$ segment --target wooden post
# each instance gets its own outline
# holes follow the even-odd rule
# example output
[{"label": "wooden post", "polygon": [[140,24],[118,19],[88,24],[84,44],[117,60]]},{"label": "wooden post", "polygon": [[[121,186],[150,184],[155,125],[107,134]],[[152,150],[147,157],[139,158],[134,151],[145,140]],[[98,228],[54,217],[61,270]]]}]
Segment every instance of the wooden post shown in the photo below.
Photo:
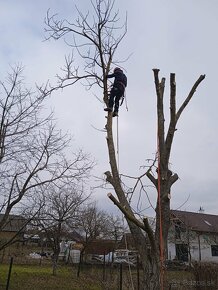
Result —
[{"label": "wooden post", "polygon": [[123,277],[122,273],[123,275],[122,262],[120,265],[120,286],[119,290],[122,290],[123,279],[122,275]]},{"label": "wooden post", "polygon": [[9,270],[8,275],[6,287],[6,290],[9,290],[9,286],[11,275],[12,268],[13,262],[13,257],[11,257],[10,262]]},{"label": "wooden post", "polygon": [[140,290],[140,270],[139,261],[139,257],[137,254],[137,289]]},{"label": "wooden post", "polygon": [[199,262],[201,262],[201,246],[200,237],[200,233],[198,233],[198,243],[199,257]]},{"label": "wooden post", "polygon": [[77,270],[77,277],[79,278],[82,265],[82,257],[83,253],[81,252],[80,254],[80,258]]},{"label": "wooden post", "polygon": [[104,251],[104,255],[103,266],[103,281],[105,281],[106,265],[105,254],[105,253]]}]

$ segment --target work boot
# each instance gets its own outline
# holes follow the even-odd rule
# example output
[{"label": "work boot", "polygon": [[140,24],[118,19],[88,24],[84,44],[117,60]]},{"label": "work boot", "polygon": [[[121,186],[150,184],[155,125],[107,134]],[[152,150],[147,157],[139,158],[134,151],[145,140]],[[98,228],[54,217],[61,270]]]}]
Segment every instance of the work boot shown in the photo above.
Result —
[{"label": "work boot", "polygon": [[116,116],[118,117],[118,112],[113,112],[113,117],[117,117]]},{"label": "work boot", "polygon": [[107,108],[104,109],[104,111],[112,112],[112,108],[107,107]]}]

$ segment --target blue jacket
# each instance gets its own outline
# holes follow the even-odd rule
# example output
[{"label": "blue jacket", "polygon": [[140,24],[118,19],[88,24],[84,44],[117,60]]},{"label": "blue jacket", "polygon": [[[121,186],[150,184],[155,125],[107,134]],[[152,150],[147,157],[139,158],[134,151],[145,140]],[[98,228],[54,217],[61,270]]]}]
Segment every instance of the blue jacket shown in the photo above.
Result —
[{"label": "blue jacket", "polygon": [[120,88],[121,85],[123,87],[123,91],[127,85],[127,78],[125,74],[124,74],[122,70],[117,70],[112,74],[107,75],[107,78],[111,78],[115,77],[113,86],[116,87]]}]

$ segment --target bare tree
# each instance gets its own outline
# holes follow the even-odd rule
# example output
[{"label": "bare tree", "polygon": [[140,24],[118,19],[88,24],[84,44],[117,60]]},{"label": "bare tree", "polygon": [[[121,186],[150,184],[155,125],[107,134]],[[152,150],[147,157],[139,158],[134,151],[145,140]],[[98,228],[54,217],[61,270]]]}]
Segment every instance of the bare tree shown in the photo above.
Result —
[{"label": "bare tree", "polygon": [[126,225],[125,225],[120,216],[115,216],[114,214],[110,214],[103,210],[101,210],[97,207],[96,203],[91,203],[93,204],[86,205],[80,208],[80,214],[78,215],[76,223],[74,227],[78,228],[85,238],[85,245],[88,244],[94,240],[99,238],[104,239],[111,239],[116,242],[120,241],[124,233],[127,229]]},{"label": "bare tree", "polygon": [[124,221],[121,217],[113,214],[110,214],[108,218],[108,232],[107,237],[113,240],[118,244],[118,243],[126,232],[128,231],[128,227]]},{"label": "bare tree", "polygon": [[45,195],[41,196],[41,198],[45,205],[39,213],[37,218],[33,221],[41,231],[45,233],[45,236],[52,246],[53,252],[52,260],[53,262],[53,275],[57,275],[57,268],[58,260],[60,252],[60,245],[61,241],[67,237],[69,228],[68,225],[69,221],[75,219],[78,214],[79,208],[82,204],[88,197],[84,195],[83,189],[78,186],[70,184],[65,185],[55,186],[51,185],[47,190]]},{"label": "bare tree", "polygon": [[[48,12],[45,21],[46,26],[45,30],[47,35],[47,39],[53,39],[57,40],[63,38],[72,50],[68,57],[65,57],[65,65],[62,69],[63,75],[57,75],[58,81],[58,87],[45,87],[44,92],[50,91],[56,89],[68,87],[78,82],[82,82],[89,89],[94,86],[100,87],[103,91],[103,100],[106,104],[108,101],[108,85],[106,79],[106,77],[110,70],[111,64],[117,64],[122,61],[114,60],[115,53],[120,43],[126,34],[127,30],[127,22],[120,24],[119,22],[118,11],[113,13],[114,3],[116,1],[106,0],[96,0],[94,1],[90,1],[93,11],[93,16],[88,11],[85,15],[76,7],[78,14],[78,18],[73,22],[66,19],[62,20],[58,19],[58,14],[52,15]],[[74,49],[78,57],[84,60],[84,65],[81,69],[75,62],[74,53]]]},{"label": "bare tree", "polygon": [[173,73],[170,74],[170,120],[166,135],[165,132],[166,131],[165,124],[164,107],[163,103],[165,83],[165,78],[159,79],[159,69],[153,69],[157,99],[157,108],[158,130],[158,159],[157,176],[151,173],[151,169],[146,172],[147,176],[154,185],[159,193],[160,197],[160,202],[157,202],[156,213],[156,239],[160,241],[160,225],[162,222],[163,226],[162,232],[164,244],[164,248],[166,251],[166,245],[168,233],[170,222],[170,208],[171,188],[174,183],[178,180],[178,175],[174,173],[169,169],[170,157],[175,132],[178,121],[183,111],[190,101],[194,94],[198,86],[202,81],[205,77],[205,75],[201,75],[195,83],[190,91],[188,95],[178,109],[176,107],[176,87],[175,74]]},{"label": "bare tree", "polygon": [[[170,124],[165,137],[165,125],[163,100],[165,83],[165,77],[159,82],[158,69],[154,69],[154,76],[157,98],[158,137],[159,145],[157,157],[149,168],[141,177],[137,178],[137,184],[140,184],[142,177],[147,176],[158,191],[158,198],[156,206],[156,228],[154,232],[149,223],[147,218],[140,219],[130,204],[129,199],[122,182],[120,173],[118,169],[113,138],[112,113],[108,113],[106,126],[107,134],[107,144],[111,170],[106,172],[105,171],[106,179],[113,187],[116,193],[118,200],[111,194],[108,195],[126,217],[130,230],[136,243],[137,248],[140,255],[144,274],[143,289],[163,289],[163,278],[160,274],[164,265],[164,253],[170,220],[170,193],[171,187],[179,177],[169,169],[169,163],[172,144],[177,123],[183,111],[191,99],[200,82],[204,79],[204,75],[200,76],[178,110],[176,107],[176,91],[175,74],[171,74],[170,79]],[[66,58],[66,62],[63,76],[58,76],[59,84],[55,87],[50,87],[51,90],[69,86],[79,81],[85,81],[89,88],[96,84],[103,89],[103,101],[107,106],[108,98],[108,86],[106,77],[110,70],[113,64],[117,65],[120,63],[115,60],[115,54],[119,45],[126,33],[126,21],[123,26],[119,24],[118,12],[114,12],[114,1],[106,0],[97,0],[92,2],[93,14],[89,13],[85,14],[78,10],[78,17],[73,23],[68,20],[59,20],[57,15],[53,15],[47,14],[46,23],[46,30],[48,34],[48,38],[59,39],[64,37],[69,46],[75,48],[78,57],[81,57],[84,61],[84,66],[81,71],[73,62],[73,56]],[[153,167],[158,169],[154,172]]]},{"label": "bare tree", "polygon": [[80,208],[80,212],[78,216],[77,215],[76,223],[72,226],[75,226],[82,236],[84,236],[83,247],[81,251],[80,257],[80,261],[77,273],[78,278],[79,277],[81,268],[82,261],[84,261],[84,256],[86,260],[86,251],[90,244],[94,241],[98,239],[102,239],[107,238],[111,231],[110,225],[109,216],[105,211],[101,210],[99,210],[96,204],[97,203],[91,203]]},{"label": "bare tree", "polygon": [[94,240],[98,238],[102,238],[107,237],[110,231],[109,220],[109,216],[105,211],[101,210],[98,209],[96,204],[94,202],[93,204],[87,205],[81,208],[80,210],[80,214],[78,217],[77,224],[76,224],[78,228],[83,234],[85,238],[85,242],[84,249],[85,250],[86,245],[87,245]]},{"label": "bare tree", "polygon": [[[29,201],[38,191],[45,192],[49,184],[54,184],[58,181],[64,183],[80,180],[82,176],[88,176],[89,172],[93,165],[89,156],[80,151],[71,155],[72,159],[66,156],[66,150],[69,146],[70,142],[70,137],[61,133],[53,123],[53,117],[52,113],[46,116],[43,110],[43,105],[48,94],[43,93],[39,90],[32,92],[25,87],[21,67],[18,66],[9,73],[5,82],[0,82],[1,91],[0,106],[0,210],[2,217],[0,224],[0,230],[3,229],[12,211],[18,212],[21,204]],[[0,248],[5,247],[1,243]]]}]

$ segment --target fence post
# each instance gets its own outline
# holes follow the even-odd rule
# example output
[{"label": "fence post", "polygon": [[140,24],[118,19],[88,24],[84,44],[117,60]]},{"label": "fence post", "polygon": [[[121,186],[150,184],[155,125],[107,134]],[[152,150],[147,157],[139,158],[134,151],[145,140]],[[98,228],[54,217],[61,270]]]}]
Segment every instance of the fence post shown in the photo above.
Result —
[{"label": "fence post", "polygon": [[120,263],[120,288],[118,289],[122,290],[123,279],[122,274],[123,274],[122,263]]},{"label": "fence post", "polygon": [[80,254],[80,258],[77,269],[77,277],[79,278],[81,270],[83,259],[82,255],[83,255],[82,251]]},{"label": "fence post", "polygon": [[140,268],[139,261],[139,257],[137,254],[137,289],[140,290]]},{"label": "fence post", "polygon": [[103,266],[103,281],[105,281],[106,275],[105,276],[106,272],[106,260],[105,253],[104,251],[104,255]]},{"label": "fence post", "polygon": [[9,290],[9,286],[11,274],[13,262],[13,257],[11,257],[10,262],[9,270],[8,275],[6,287],[6,290]]}]

